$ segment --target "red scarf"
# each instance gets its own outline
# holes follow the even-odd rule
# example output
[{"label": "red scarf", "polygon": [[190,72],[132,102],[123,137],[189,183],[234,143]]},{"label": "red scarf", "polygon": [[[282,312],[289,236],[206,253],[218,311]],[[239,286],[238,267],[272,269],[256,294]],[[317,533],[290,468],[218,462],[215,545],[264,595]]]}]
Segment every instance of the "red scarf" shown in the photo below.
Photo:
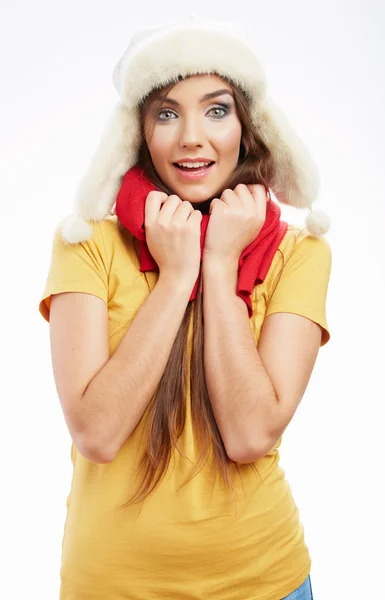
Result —
[{"label": "red scarf", "polygon": [[[267,274],[275,253],[287,230],[288,224],[280,220],[281,210],[277,204],[270,200],[267,205],[266,217],[265,222],[258,236],[242,253],[239,258],[237,294],[243,299],[248,307],[249,319],[253,313],[252,305],[250,296],[255,285],[263,282]],[[158,266],[150,253],[145,240],[145,203],[148,193],[157,189],[146,177],[141,167],[135,166],[125,174],[117,199],[115,211],[122,225],[126,227],[139,242],[140,271],[159,271]],[[202,214],[201,229],[201,258],[203,253],[205,236],[210,216]],[[199,282],[199,275],[189,300],[195,300]]]}]

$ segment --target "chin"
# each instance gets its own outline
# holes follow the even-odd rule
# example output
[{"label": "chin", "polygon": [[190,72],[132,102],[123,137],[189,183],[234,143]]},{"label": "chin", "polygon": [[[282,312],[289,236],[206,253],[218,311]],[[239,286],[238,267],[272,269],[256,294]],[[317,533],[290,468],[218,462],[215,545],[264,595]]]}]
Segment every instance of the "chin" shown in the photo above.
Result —
[{"label": "chin", "polygon": [[212,199],[214,196],[209,194],[209,193],[203,195],[193,194],[185,194],[187,193],[180,195],[181,199],[189,202],[194,205],[198,205],[203,204],[208,201]]},{"label": "chin", "polygon": [[194,186],[173,186],[172,188],[174,193],[179,196],[183,200],[188,201],[192,204],[200,204],[210,200],[215,197],[216,193],[216,189],[212,186],[205,186],[198,189],[196,185],[194,190]]}]

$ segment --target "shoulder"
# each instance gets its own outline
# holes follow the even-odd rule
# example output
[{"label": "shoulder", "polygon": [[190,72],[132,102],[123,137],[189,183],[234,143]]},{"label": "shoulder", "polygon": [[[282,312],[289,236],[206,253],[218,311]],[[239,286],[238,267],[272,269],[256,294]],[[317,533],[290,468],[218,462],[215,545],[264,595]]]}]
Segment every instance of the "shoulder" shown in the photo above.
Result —
[{"label": "shoulder", "polygon": [[128,230],[121,225],[116,215],[109,215],[102,221],[88,221],[91,228],[91,235],[86,241],[75,243],[70,243],[63,238],[62,234],[62,230],[66,223],[66,219],[61,220],[57,225],[54,236],[54,245],[63,247],[73,252],[81,252],[85,249],[92,249],[97,251],[102,255],[106,254],[110,256],[113,249],[133,246],[133,236]]},{"label": "shoulder", "polygon": [[104,249],[111,262],[120,262],[123,261],[126,265],[128,260],[136,265],[137,265],[138,259],[138,243],[128,229],[122,225],[116,215],[111,215],[104,220],[96,224],[99,231],[98,234],[101,240],[103,241]]},{"label": "shoulder", "polygon": [[266,279],[266,284],[267,290],[271,293],[275,290],[277,283],[283,279],[288,278],[296,285],[302,280],[309,282],[312,280],[323,276],[328,277],[331,269],[332,256],[330,244],[325,237],[317,237],[313,236],[305,229],[295,225],[289,224],[287,231],[278,248],[274,257]]},{"label": "shoulder", "polygon": [[309,256],[318,255],[323,256],[326,258],[331,258],[331,248],[327,239],[323,236],[317,237],[311,235],[306,228],[301,228],[295,225],[289,224],[287,231],[280,245],[278,250],[280,250],[284,258],[285,263],[291,258],[295,256]]},{"label": "shoulder", "polygon": [[109,215],[102,221],[94,223],[103,235],[105,237],[116,239],[120,238],[122,232],[127,233],[131,237],[132,237],[128,230],[122,226],[116,215]]},{"label": "shoulder", "polygon": [[132,234],[121,224],[116,215],[109,215],[102,221],[91,223],[93,230],[93,237],[96,243],[103,243],[107,246],[123,244],[132,244],[133,238]]},{"label": "shoulder", "polygon": [[108,274],[115,270],[126,269],[129,264],[135,269],[138,265],[138,249],[135,245],[132,234],[122,226],[116,216],[112,215],[107,217],[104,221],[96,222],[89,221],[91,228],[91,236],[85,241],[71,244],[62,237],[62,228],[65,219],[57,224],[52,243],[51,264],[62,270],[67,263],[69,270],[81,269],[87,264],[91,270],[95,269]]},{"label": "shoulder", "polygon": [[307,263],[316,269],[318,265],[322,270],[331,270],[332,254],[330,244],[324,236],[316,237],[310,234],[306,228],[301,228],[295,225],[289,224],[287,231],[277,250],[272,265],[271,274],[273,277],[282,271],[295,269],[298,267]]}]

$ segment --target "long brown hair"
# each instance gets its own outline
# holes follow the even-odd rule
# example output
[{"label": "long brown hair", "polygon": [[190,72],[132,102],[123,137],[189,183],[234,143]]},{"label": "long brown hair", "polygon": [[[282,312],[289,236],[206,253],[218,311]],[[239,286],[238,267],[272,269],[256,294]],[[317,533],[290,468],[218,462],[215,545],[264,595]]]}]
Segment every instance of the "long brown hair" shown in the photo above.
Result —
[{"label": "long brown hair", "polygon": [[[234,500],[233,475],[240,467],[227,456],[225,447],[213,413],[206,382],[204,364],[204,336],[202,278],[195,299],[189,302],[168,359],[165,369],[152,400],[147,408],[146,425],[146,446],[139,462],[138,473],[140,480],[136,490],[120,508],[144,500],[155,488],[163,478],[168,467],[174,449],[179,451],[178,442],[184,427],[186,415],[186,395],[188,371],[188,335],[190,322],[192,319],[192,334],[190,374],[191,413],[194,433],[200,453],[200,458],[181,487],[187,484],[204,466],[212,453],[213,473],[215,477],[219,472],[229,492]],[[270,182],[274,179],[274,165],[272,156],[268,148],[261,140],[250,116],[250,98],[239,88],[230,81],[226,80],[232,89],[238,116],[242,124],[242,140],[237,167],[230,176],[223,189],[232,189],[240,183],[251,184],[258,183],[263,184],[267,190]],[[173,193],[160,179],[153,166],[146,141],[146,135],[151,136],[151,130],[144,130],[144,114],[149,115],[151,119],[146,119],[153,127],[162,104],[161,95],[167,94],[182,77],[162,89],[155,89],[141,104],[140,113],[142,128],[142,141],[139,153],[139,162],[149,180],[160,190],[169,195]],[[256,471],[255,465],[251,464],[252,468]]]}]

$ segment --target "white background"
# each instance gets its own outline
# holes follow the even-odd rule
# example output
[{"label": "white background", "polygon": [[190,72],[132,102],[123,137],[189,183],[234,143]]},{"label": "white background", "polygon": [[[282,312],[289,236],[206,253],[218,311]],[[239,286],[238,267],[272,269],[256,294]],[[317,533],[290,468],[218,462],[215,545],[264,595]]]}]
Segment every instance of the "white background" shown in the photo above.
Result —
[{"label": "white background", "polygon": [[[333,251],[333,266],[328,298],[328,317],[332,338],[321,351],[308,390],[284,437],[280,458],[298,504],[313,562],[312,577],[315,600],[384,599],[383,572],[384,511],[382,437],[384,351],[384,233],[385,91],[385,3],[372,0],[352,0],[236,2],[147,2],[84,0],[51,1],[3,0],[0,9],[1,112],[0,117],[1,145],[1,326],[1,452],[2,466],[0,542],[2,559],[1,597],[8,600],[27,598],[50,600],[58,597],[61,544],[71,473],[70,440],[56,393],[50,363],[49,328],[37,311],[49,267],[52,235],[58,220],[70,213],[77,184],[86,169],[118,96],[112,84],[112,70],[136,28],[186,16],[191,9],[202,17],[246,22],[267,74],[271,96],[284,111],[319,165],[322,184],[317,206],[329,212],[333,225],[328,237]],[[283,218],[301,222],[305,215],[298,211],[283,209]]]}]

